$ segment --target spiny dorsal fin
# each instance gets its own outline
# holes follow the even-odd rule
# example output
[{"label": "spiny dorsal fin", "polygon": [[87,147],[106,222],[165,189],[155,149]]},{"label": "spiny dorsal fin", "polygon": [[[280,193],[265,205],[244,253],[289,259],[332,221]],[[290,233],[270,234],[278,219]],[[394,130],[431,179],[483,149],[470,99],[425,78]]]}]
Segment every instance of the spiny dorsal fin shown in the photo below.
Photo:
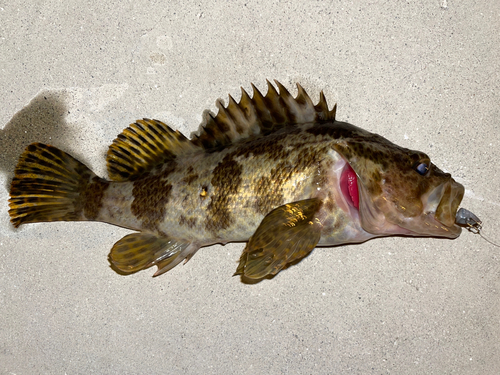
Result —
[{"label": "spiny dorsal fin", "polygon": [[315,106],[310,97],[301,86],[297,83],[298,93],[295,99],[282,84],[275,80],[279,93],[273,85],[268,81],[268,93],[264,96],[252,83],[253,95],[252,99],[243,88],[239,104],[229,95],[229,104],[225,107],[220,99],[216,103],[219,111],[216,117],[207,110],[203,115],[203,120],[198,132],[192,134],[192,143],[207,149],[221,149],[239,140],[261,134],[268,134],[290,125],[310,122],[335,121],[336,106],[330,111],[324,95],[321,91],[319,103]]},{"label": "spiny dorsal fin", "polygon": [[174,159],[179,155],[199,149],[188,139],[180,132],[172,129],[162,122],[157,120],[144,119],[132,124],[127,128],[117,137],[109,148],[107,155],[107,166],[110,179],[117,181],[124,181],[136,179],[156,166]]}]

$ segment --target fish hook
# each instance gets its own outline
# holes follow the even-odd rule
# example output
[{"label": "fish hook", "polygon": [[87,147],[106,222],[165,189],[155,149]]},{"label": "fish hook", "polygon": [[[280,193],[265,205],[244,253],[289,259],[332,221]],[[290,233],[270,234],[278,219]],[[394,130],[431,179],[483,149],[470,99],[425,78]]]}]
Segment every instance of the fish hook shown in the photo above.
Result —
[{"label": "fish hook", "polygon": [[500,247],[500,245],[493,242],[487,238],[481,233],[482,227],[482,221],[475,215],[471,212],[463,208],[460,208],[457,213],[455,223],[460,226],[466,228],[470,232],[475,233],[473,234],[478,234],[485,240],[489,243],[497,247]]}]

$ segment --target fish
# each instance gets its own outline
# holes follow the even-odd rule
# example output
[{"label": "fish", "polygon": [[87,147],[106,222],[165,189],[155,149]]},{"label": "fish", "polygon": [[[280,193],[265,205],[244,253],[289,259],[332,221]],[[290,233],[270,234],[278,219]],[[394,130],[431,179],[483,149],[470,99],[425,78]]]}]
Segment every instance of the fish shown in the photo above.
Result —
[{"label": "fish", "polygon": [[54,146],[38,143],[28,145],[18,161],[10,188],[9,213],[14,228],[27,223],[61,221],[99,221],[135,231],[116,242],[109,253],[110,267],[120,274],[126,275],[156,266],[155,276],[165,273],[183,261],[187,262],[201,247],[232,242],[247,242],[234,273],[246,281],[270,278],[304,258],[316,247],[330,247],[363,242],[376,237],[401,236],[457,238],[463,229],[456,221],[457,211],[464,194],[464,187],[436,166],[426,153],[398,146],[381,136],[336,119],[336,104],[330,109],[322,90],[316,105],[299,83],[295,98],[279,81],[267,82],[267,92],[265,96],[252,84],[252,97],[242,88],[239,102],[229,95],[227,106],[220,98],[216,103],[218,114],[205,110],[200,128],[188,138],[161,121],[144,118],[128,126],[111,144],[107,153],[107,179],[99,177],[81,162]]}]

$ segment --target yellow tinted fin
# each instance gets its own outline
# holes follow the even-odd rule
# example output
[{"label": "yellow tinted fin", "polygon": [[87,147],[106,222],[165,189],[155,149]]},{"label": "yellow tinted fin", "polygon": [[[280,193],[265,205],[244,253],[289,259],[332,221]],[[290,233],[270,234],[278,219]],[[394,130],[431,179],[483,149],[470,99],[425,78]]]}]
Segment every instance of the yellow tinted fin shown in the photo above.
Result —
[{"label": "yellow tinted fin", "polygon": [[159,270],[153,276],[157,276],[169,270],[185,259],[189,259],[199,248],[189,243],[158,236],[148,233],[134,233],[124,237],[114,245],[109,255],[109,260],[113,267],[125,274],[131,274],[150,267],[156,265]]},{"label": "yellow tinted fin", "polygon": [[16,227],[24,223],[59,221],[94,220],[98,215],[100,200],[104,192],[108,186],[108,182],[98,177],[86,166],[68,154],[55,147],[39,143],[33,143],[26,148],[19,160],[15,170],[15,175],[11,184],[9,201],[11,222]]},{"label": "yellow tinted fin", "polygon": [[336,106],[329,111],[323,91],[320,95],[320,99],[317,105],[314,105],[310,97],[301,86],[297,84],[298,91],[297,98],[293,97],[281,83],[275,81],[279,91],[267,80],[268,90],[265,96],[252,84],[253,95],[251,99],[246,91],[242,88],[241,98],[239,104],[229,95],[229,102],[226,107],[220,99],[216,102],[218,109],[218,114],[214,115],[206,110],[203,115],[203,121],[198,132],[192,134],[192,143],[208,150],[217,150],[222,149],[235,142],[252,136],[269,134],[287,126],[310,122],[335,121]]},{"label": "yellow tinted fin", "polygon": [[250,239],[240,258],[240,262],[234,275],[240,275],[252,279],[260,279],[268,275],[275,275],[288,264],[306,256],[314,249],[320,238],[322,225],[316,216],[322,204],[321,199],[314,198],[283,205],[270,212],[263,220],[255,233]]},{"label": "yellow tinted fin", "polygon": [[200,150],[195,145],[180,132],[172,129],[167,125],[162,122],[157,120],[143,119],[132,124],[127,128],[117,137],[109,148],[107,155],[107,165],[109,177],[115,181],[124,181],[137,179],[157,166],[174,159],[181,154]]}]

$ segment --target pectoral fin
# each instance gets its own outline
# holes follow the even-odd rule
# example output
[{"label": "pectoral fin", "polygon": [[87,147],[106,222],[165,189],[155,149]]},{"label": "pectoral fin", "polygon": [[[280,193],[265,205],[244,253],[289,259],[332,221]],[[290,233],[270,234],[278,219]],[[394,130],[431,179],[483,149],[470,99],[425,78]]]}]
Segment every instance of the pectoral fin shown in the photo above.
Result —
[{"label": "pectoral fin", "polygon": [[259,279],[269,275],[275,275],[288,264],[306,256],[313,250],[320,239],[322,225],[317,215],[322,203],[317,197],[280,206],[269,213],[263,220],[255,233],[250,239],[240,258],[240,262],[234,275],[241,275],[251,279]]},{"label": "pectoral fin", "polygon": [[169,270],[185,259],[189,259],[199,248],[192,244],[148,233],[134,233],[124,237],[114,245],[109,255],[109,259],[113,267],[126,274],[130,274],[150,267],[154,265],[158,265],[158,270],[153,276],[157,276]]}]

